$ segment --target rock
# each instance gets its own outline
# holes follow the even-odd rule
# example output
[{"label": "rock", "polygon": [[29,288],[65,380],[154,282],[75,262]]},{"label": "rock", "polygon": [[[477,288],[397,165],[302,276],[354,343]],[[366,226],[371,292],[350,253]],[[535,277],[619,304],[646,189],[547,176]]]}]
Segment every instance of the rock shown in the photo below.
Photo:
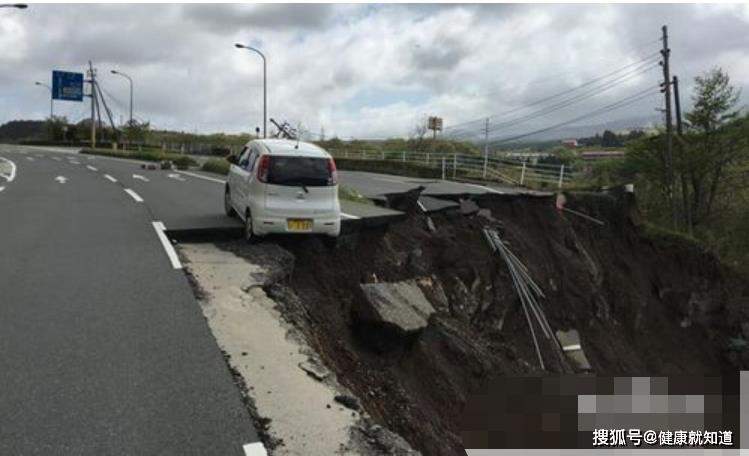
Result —
[{"label": "rock", "polygon": [[431,217],[427,216],[426,219],[427,229],[431,232],[435,232],[438,230],[437,229]]},{"label": "rock", "polygon": [[470,215],[477,213],[480,209],[478,205],[472,200],[468,199],[460,199],[459,203],[460,205],[460,213],[465,216]]},{"label": "rock", "polygon": [[311,361],[307,361],[305,362],[301,362],[297,365],[303,370],[310,376],[318,381],[322,381],[329,376],[330,372],[324,367],[315,362]]},{"label": "rock", "polygon": [[556,331],[556,336],[567,358],[574,367],[576,371],[590,371],[592,368],[581,346],[579,334],[574,328],[568,331]]},{"label": "rock", "polygon": [[416,281],[424,294],[436,310],[440,312],[448,312],[449,308],[449,302],[445,292],[439,280],[435,277],[431,276],[432,277],[425,277],[417,278]]},{"label": "rock", "polygon": [[336,395],[334,398],[335,401],[341,404],[350,409],[355,410],[359,410],[360,407],[358,399],[352,396],[348,395]]},{"label": "rock", "polygon": [[405,336],[420,332],[427,326],[429,317],[435,312],[433,307],[415,281],[410,280],[402,282],[361,284],[360,286],[367,300],[362,317],[372,323],[394,328]]},{"label": "rock", "polygon": [[486,219],[493,222],[498,222],[498,220],[492,216],[491,210],[487,209],[481,209],[477,211],[476,215],[477,215]]}]

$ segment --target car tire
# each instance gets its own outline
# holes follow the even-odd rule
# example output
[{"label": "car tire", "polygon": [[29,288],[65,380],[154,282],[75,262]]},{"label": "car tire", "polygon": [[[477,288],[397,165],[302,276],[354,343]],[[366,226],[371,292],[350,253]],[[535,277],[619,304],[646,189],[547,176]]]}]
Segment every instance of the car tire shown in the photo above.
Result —
[{"label": "car tire", "polygon": [[245,219],[243,236],[246,242],[250,243],[254,243],[258,240],[258,236],[254,232],[251,214],[248,209],[245,215]]},{"label": "car tire", "polygon": [[224,202],[224,207],[226,215],[230,217],[234,217],[236,216],[236,212],[232,206],[231,203],[231,199],[229,186],[227,185],[225,189]]}]

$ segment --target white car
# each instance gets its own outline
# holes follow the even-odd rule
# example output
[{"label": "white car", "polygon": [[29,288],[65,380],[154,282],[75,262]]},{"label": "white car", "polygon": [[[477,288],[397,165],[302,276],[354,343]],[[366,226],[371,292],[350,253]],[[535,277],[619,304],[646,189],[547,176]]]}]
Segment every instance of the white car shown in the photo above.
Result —
[{"label": "white car", "polygon": [[309,143],[278,139],[252,140],[247,144],[239,155],[232,160],[225,189],[224,206],[228,216],[238,215],[245,223],[245,238],[249,241],[256,237],[272,233],[318,233],[337,238],[340,232],[340,205],[338,197],[337,171],[334,160],[324,149]]}]

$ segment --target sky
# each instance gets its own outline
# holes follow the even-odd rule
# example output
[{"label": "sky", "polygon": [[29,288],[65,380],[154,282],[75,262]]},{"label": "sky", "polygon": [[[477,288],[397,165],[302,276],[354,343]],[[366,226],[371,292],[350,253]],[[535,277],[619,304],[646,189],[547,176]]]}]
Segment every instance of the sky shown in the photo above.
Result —
[{"label": "sky", "polygon": [[[91,59],[117,121],[128,119],[128,82],[109,72],[114,68],[133,77],[135,90],[135,117],[155,127],[194,132],[249,132],[262,125],[262,62],[259,55],[233,47],[237,41],[259,48],[267,57],[268,117],[298,125],[315,135],[361,138],[407,137],[430,115],[442,116],[447,134],[479,139],[488,116],[496,137],[518,135],[574,119],[651,88],[652,92],[628,105],[576,123],[623,126],[658,121],[663,101],[656,88],[662,77],[657,55],[662,24],[669,27],[672,73],[680,77],[683,109],[688,110],[694,77],[719,65],[739,88],[749,89],[749,5],[629,4],[500,4],[496,5],[298,4],[227,5],[223,4],[88,4],[72,5],[32,4],[27,10],[0,9],[0,123],[15,119],[42,119],[49,114],[49,94],[33,82],[51,83],[51,70],[83,71]],[[611,77],[591,86],[591,96],[542,116],[522,117],[547,105],[533,102],[607,75]],[[89,103],[55,102],[56,113],[76,122],[89,114]]]}]

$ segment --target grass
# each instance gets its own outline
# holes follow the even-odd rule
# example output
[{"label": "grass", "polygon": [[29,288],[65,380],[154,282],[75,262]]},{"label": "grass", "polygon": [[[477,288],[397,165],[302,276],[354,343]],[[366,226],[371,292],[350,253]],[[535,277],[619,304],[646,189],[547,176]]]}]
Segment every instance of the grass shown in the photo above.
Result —
[{"label": "grass", "polygon": [[201,170],[204,171],[222,175],[227,175],[230,167],[230,163],[226,160],[222,158],[213,158],[208,160],[202,165]]},{"label": "grass", "polygon": [[192,166],[196,166],[199,164],[192,158],[185,155],[154,150],[142,151],[130,151],[106,149],[99,149],[85,148],[81,150],[82,154],[96,155],[120,158],[159,162],[167,160],[172,161],[177,168],[182,169],[186,169]]},{"label": "grass", "polygon": [[647,222],[642,225],[642,234],[645,238],[649,239],[658,245],[666,247],[679,247],[696,248],[700,250],[706,250],[705,245],[697,239],[687,234],[662,227],[653,223]]},{"label": "grass", "polygon": [[357,190],[343,185],[339,185],[338,191],[339,199],[353,202],[363,204],[373,205],[374,204],[371,200],[360,194]]}]

